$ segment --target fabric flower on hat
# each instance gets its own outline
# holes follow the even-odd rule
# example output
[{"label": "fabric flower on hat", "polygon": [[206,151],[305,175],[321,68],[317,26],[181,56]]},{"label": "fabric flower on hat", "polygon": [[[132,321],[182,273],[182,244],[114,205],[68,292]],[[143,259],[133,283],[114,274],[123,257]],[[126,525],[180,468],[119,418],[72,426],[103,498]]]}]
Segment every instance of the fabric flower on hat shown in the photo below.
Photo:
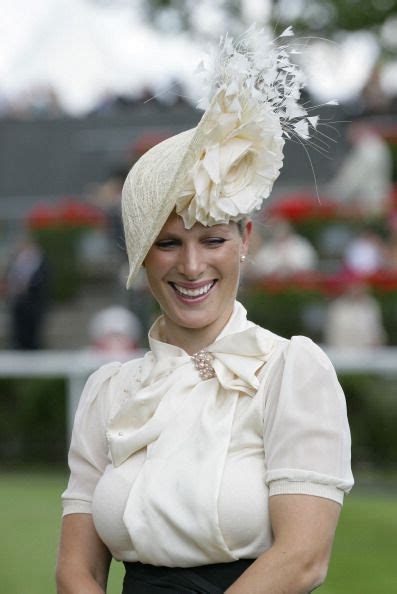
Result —
[{"label": "fabric flower on hat", "polygon": [[268,197],[282,165],[284,142],[279,118],[272,111],[269,105],[257,103],[246,89],[242,93],[236,84],[232,83],[227,87],[219,89],[206,115],[204,144],[201,153],[192,170],[186,188],[178,197],[176,203],[176,211],[183,219],[186,228],[190,228],[197,222],[207,226],[238,220],[261,207],[263,199]]},{"label": "fabric flower on hat", "polygon": [[[295,48],[291,51],[288,45],[269,38],[265,31],[253,27],[241,38],[235,42],[229,35],[222,39],[218,49],[207,66],[201,65],[201,71],[204,75],[203,86],[207,95],[198,104],[207,110],[200,124],[205,131],[196,162],[187,176],[186,184],[176,197],[176,211],[183,219],[186,228],[190,228],[197,222],[207,226],[239,220],[261,207],[263,200],[269,196],[282,166],[284,137],[299,137],[304,140],[309,139],[309,127],[316,128],[317,117],[308,117],[308,113],[299,103],[303,79],[301,72],[290,59],[290,53],[298,53]],[[290,26],[281,35],[279,39],[293,36]]]}]

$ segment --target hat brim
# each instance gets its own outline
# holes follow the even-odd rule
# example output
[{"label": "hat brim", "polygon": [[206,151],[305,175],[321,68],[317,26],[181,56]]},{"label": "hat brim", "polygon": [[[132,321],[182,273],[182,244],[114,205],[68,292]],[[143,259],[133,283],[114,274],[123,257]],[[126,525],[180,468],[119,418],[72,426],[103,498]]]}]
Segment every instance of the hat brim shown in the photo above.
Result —
[{"label": "hat brim", "polygon": [[126,243],[129,261],[129,274],[126,285],[127,289],[131,287],[147,254],[176,205],[176,198],[186,185],[187,176],[193,167],[201,151],[205,134],[206,117],[209,112],[209,107],[196,127],[176,135],[160,143],[144,154],[133,167],[127,177],[122,194],[122,212]]}]

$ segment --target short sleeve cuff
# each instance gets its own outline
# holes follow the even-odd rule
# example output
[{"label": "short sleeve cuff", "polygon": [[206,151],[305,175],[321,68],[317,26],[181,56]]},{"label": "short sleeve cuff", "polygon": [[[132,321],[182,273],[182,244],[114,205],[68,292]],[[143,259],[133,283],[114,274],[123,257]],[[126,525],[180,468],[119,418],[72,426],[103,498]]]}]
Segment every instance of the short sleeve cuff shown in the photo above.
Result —
[{"label": "short sleeve cuff", "polygon": [[70,514],[77,513],[92,514],[92,506],[91,502],[83,500],[69,499],[63,499],[62,506],[63,504],[63,517]]},{"label": "short sleeve cuff", "polygon": [[269,485],[269,496],[288,494],[301,494],[321,497],[333,500],[342,505],[344,497],[344,492],[340,489],[333,486],[310,482],[281,480],[274,480]]}]

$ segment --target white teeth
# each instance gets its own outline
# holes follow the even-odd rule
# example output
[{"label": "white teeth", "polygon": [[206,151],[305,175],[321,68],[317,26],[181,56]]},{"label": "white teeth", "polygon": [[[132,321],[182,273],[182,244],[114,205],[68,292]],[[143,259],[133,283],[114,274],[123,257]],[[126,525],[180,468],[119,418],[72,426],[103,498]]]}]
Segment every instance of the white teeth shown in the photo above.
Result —
[{"label": "white teeth", "polygon": [[174,288],[180,293],[183,295],[191,297],[197,297],[205,294],[209,292],[209,291],[212,287],[214,283],[215,282],[211,282],[197,289],[188,289],[184,287],[182,287],[174,283],[173,284]]}]

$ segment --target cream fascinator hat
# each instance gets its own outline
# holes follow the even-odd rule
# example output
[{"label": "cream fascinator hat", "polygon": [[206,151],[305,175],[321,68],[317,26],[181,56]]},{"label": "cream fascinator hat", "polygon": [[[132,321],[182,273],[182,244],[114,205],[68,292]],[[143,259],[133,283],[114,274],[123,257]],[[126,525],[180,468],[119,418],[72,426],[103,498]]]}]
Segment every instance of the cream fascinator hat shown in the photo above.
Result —
[{"label": "cream fascinator hat", "polygon": [[229,36],[222,38],[218,48],[208,65],[201,64],[199,70],[204,79],[202,87],[207,95],[198,105],[206,110],[197,126],[161,142],[142,156],[131,169],[124,185],[122,197],[122,211],[129,265],[128,289],[131,285],[150,248],[173,210],[182,217],[186,228],[190,228],[197,222],[207,226],[239,220],[260,208],[264,199],[268,197],[282,167],[284,138],[294,136],[304,140],[309,138],[309,127],[316,128],[318,116],[308,117],[307,111],[298,103],[303,82],[300,70],[290,60],[290,54],[298,51],[284,39],[293,36],[292,27],[287,29],[274,41],[263,31],[252,27],[236,42]]}]

